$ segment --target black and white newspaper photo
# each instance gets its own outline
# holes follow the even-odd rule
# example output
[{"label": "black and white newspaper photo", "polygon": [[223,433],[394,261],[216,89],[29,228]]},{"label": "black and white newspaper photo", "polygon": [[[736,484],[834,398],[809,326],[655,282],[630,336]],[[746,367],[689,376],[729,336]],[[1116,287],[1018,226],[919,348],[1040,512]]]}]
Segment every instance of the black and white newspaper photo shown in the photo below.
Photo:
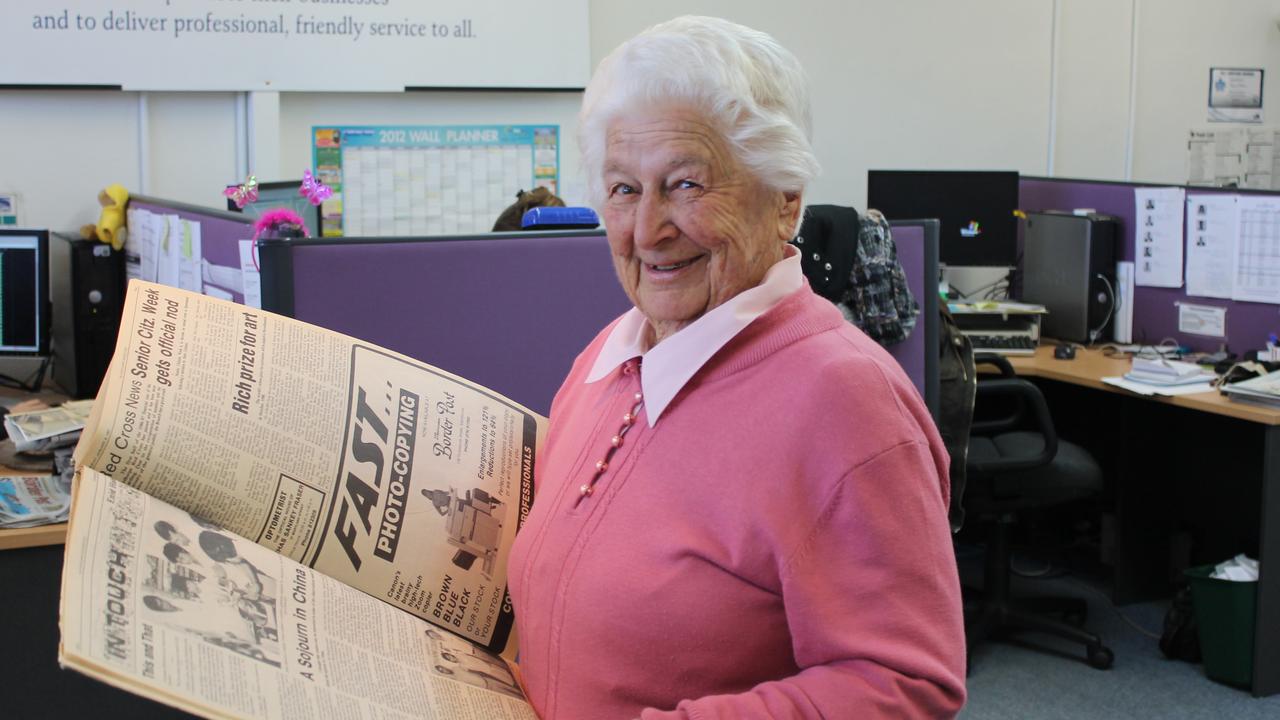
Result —
[{"label": "black and white newspaper photo", "polygon": [[65,665],[135,693],[206,717],[263,718],[305,717],[394,718],[535,718],[505,662],[484,649],[291,560],[90,469],[82,469],[76,491],[63,578],[60,661]]}]

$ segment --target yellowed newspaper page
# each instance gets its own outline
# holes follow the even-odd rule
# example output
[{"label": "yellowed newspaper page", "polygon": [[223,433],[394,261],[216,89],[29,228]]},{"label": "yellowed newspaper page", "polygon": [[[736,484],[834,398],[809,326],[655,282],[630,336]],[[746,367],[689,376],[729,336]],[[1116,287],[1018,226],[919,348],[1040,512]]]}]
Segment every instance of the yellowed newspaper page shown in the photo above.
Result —
[{"label": "yellowed newspaper page", "polygon": [[510,400],[429,365],[302,322],[206,296],[134,280],[130,285],[114,358],[75,455],[78,462],[499,652],[507,649],[513,619],[506,582],[507,551],[531,504],[534,462],[545,432],[545,419]]},{"label": "yellowed newspaper page", "polygon": [[395,719],[438,718],[522,720],[536,718],[503,661],[481,648],[301,565],[87,468],[81,470],[69,529],[62,587],[60,661],[65,665],[129,691],[206,717]]}]

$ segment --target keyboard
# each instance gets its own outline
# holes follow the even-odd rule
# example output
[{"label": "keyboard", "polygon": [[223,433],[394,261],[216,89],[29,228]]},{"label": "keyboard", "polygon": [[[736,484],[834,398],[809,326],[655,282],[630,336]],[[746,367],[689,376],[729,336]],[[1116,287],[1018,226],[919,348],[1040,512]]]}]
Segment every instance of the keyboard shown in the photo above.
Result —
[{"label": "keyboard", "polygon": [[971,341],[974,352],[992,352],[1007,355],[1033,355],[1037,346],[1037,341],[1027,334],[1022,333],[995,334],[966,332],[965,334]]}]

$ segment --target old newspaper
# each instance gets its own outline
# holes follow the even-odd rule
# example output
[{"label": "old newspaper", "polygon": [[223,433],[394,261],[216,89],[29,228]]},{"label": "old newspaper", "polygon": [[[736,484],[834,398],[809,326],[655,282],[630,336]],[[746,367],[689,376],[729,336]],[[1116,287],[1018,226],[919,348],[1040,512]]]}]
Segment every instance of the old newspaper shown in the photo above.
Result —
[{"label": "old newspaper", "polygon": [[524,720],[535,718],[506,663],[486,650],[302,565],[88,468],[81,468],[76,486],[63,575],[60,660],[63,664],[137,694],[210,718],[361,718],[365,720],[435,718]]},{"label": "old newspaper", "polygon": [[263,311],[174,288],[134,280],[130,284],[116,351],[75,454],[77,463],[120,482],[498,652],[515,655],[509,637],[513,620],[506,582],[506,553],[531,504],[534,462],[545,431],[545,419],[515,403],[459,377],[355,339]]}]

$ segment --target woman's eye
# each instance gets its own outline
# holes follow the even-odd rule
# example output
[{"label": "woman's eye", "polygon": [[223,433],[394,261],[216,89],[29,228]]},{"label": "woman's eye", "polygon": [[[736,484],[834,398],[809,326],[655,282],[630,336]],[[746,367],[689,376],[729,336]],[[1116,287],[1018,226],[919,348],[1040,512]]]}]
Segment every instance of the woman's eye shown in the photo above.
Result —
[{"label": "woman's eye", "polygon": [[676,186],[677,189],[694,189],[702,187],[696,182],[688,179],[677,181]]},{"label": "woman's eye", "polygon": [[635,189],[631,186],[624,183],[619,183],[612,186],[609,193],[611,195],[629,195],[634,193]]}]

